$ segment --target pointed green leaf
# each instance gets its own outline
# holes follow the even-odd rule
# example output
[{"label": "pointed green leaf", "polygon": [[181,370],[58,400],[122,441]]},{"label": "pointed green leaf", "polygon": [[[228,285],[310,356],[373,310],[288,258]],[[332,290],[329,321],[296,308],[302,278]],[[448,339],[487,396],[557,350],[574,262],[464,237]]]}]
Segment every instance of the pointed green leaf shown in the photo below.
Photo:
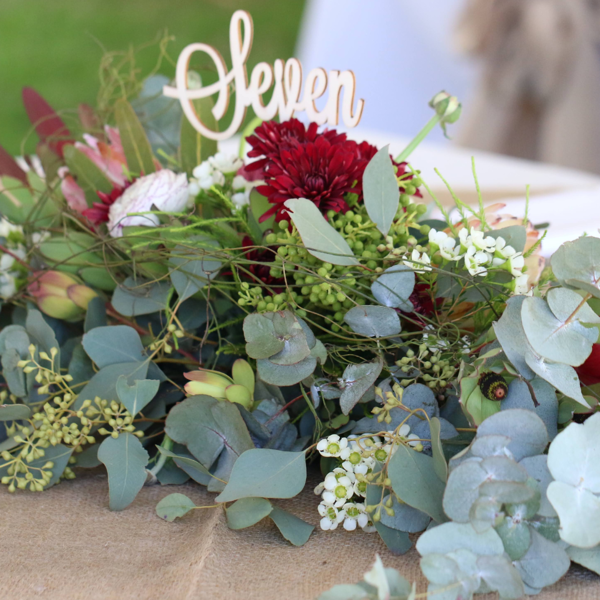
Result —
[{"label": "pointed green leaf", "polygon": [[314,528],[303,520],[288,512],[277,507],[273,507],[272,511],[270,512],[269,516],[278,528],[285,539],[295,546],[302,546],[307,542]]},{"label": "pointed green leaf", "polygon": [[306,482],[306,458],[303,452],[286,452],[268,449],[251,449],[243,453],[234,464],[228,483],[224,490],[217,498],[217,502],[228,502],[246,497],[281,498],[292,498],[302,491]]},{"label": "pointed green leaf", "polygon": [[146,481],[146,466],[150,457],[137,437],[129,433],[121,433],[117,438],[109,437],[104,440],[98,450],[98,458],[106,467],[108,473],[110,506],[111,510],[123,510],[134,500]]},{"label": "pointed green leaf", "polygon": [[342,235],[329,224],[314,203],[306,199],[290,199],[285,202],[285,206],[289,209],[291,219],[296,227],[308,252],[320,260],[337,265],[348,266],[360,264]]},{"label": "pointed green leaf", "polygon": [[227,522],[229,527],[235,530],[253,526],[271,513],[273,509],[272,505],[266,498],[250,497],[240,499],[235,502],[226,509]]},{"label": "pointed green leaf", "polygon": [[136,176],[149,175],[155,171],[155,167],[151,147],[144,130],[132,106],[124,99],[119,99],[115,104],[115,116],[127,162],[128,169]]},{"label": "pointed green leaf", "polygon": [[161,382],[157,380],[136,380],[132,386],[127,383],[127,377],[122,375],[118,379],[116,385],[116,390],[120,400],[132,416],[137,415],[154,397],[158,391]]},{"label": "pointed green leaf", "polygon": [[4,421],[23,420],[28,419],[31,415],[31,409],[27,406],[23,404],[10,404],[6,405],[0,405],[0,421]]},{"label": "pointed green leaf", "polygon": [[363,177],[363,183],[364,203],[369,216],[383,235],[387,235],[398,209],[400,194],[395,169],[389,154],[389,146],[385,146],[379,150],[366,167]]}]

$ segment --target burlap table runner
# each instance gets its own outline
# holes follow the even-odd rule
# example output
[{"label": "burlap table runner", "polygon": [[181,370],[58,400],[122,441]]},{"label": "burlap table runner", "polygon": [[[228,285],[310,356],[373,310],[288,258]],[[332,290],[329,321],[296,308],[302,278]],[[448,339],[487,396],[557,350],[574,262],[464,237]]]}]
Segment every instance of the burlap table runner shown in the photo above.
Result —
[{"label": "burlap table runner", "polygon": [[[213,496],[197,485],[145,487],[133,504],[123,512],[116,513],[108,511],[107,478],[101,471],[81,472],[76,480],[58,485],[42,494],[21,493],[0,492],[2,560],[0,595],[1,600],[53,599],[194,600],[312,600],[336,583],[351,583],[362,579],[378,552],[386,565],[396,568],[409,580],[418,580],[421,592],[426,587],[419,570],[417,553],[413,550],[404,556],[395,556],[388,552],[377,535],[352,534],[340,529],[329,533],[316,529],[305,547],[295,548],[287,543],[268,519],[253,528],[241,531],[228,530],[222,509],[197,510],[172,523],[163,522],[155,515],[155,506],[160,499],[175,491],[185,493],[199,505],[213,504]],[[539,596],[540,600],[595,600],[600,598],[600,578],[581,568],[572,568],[568,576]],[[298,499],[276,503],[313,524],[318,524],[317,498],[308,487]]]}]

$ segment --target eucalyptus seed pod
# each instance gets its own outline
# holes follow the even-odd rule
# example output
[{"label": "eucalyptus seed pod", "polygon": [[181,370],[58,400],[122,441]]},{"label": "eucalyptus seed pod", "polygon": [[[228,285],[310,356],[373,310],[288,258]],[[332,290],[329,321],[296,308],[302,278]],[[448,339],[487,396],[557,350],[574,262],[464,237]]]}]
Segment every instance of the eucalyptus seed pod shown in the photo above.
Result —
[{"label": "eucalyptus seed pod", "polygon": [[508,386],[505,380],[502,376],[492,372],[487,372],[482,375],[479,380],[479,386],[482,393],[487,399],[494,401],[501,401],[505,399],[508,393]]}]

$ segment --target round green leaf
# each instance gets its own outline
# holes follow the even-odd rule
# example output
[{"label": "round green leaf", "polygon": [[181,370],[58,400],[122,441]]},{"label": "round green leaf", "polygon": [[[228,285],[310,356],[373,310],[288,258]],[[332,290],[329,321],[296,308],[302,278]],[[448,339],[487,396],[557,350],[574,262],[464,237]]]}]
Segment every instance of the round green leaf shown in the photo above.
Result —
[{"label": "round green leaf", "polygon": [[194,502],[189,498],[183,494],[177,493],[173,493],[162,499],[156,506],[156,512],[159,517],[170,522],[185,515],[191,510],[195,508]]},{"label": "round green leaf", "polygon": [[226,511],[228,527],[235,530],[249,527],[257,523],[270,514],[273,509],[272,504],[264,498],[251,497],[238,500],[228,507]]}]

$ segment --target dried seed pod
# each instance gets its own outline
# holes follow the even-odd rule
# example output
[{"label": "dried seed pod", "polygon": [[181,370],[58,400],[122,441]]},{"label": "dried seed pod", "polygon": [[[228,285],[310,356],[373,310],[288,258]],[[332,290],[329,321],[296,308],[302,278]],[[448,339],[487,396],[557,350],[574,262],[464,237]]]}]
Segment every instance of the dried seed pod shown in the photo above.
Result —
[{"label": "dried seed pod", "polygon": [[489,372],[482,375],[479,380],[479,386],[482,393],[487,399],[494,401],[500,401],[505,399],[508,393],[508,386],[505,380],[502,376],[492,372]]}]

